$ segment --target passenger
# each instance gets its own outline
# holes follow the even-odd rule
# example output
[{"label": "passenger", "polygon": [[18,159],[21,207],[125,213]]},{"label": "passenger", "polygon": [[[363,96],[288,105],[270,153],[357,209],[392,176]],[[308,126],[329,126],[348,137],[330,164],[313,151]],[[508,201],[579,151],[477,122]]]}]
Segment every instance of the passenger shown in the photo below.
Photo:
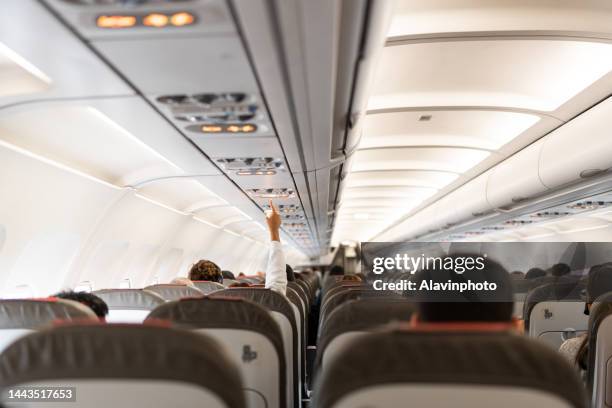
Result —
[{"label": "passenger", "polygon": [[220,267],[213,262],[208,260],[201,260],[192,266],[188,276],[191,281],[210,281],[219,283],[223,283],[223,276]]},{"label": "passenger", "polygon": [[83,292],[67,291],[63,291],[52,296],[57,298],[75,301],[80,303],[90,308],[96,315],[100,320],[104,322],[107,315],[108,315],[109,311],[107,304],[99,297],[91,293]]},{"label": "passenger", "polygon": [[234,275],[231,271],[223,270],[222,273],[223,279],[229,279],[234,280],[236,279]]},{"label": "passenger", "polygon": [[[417,312],[413,317],[413,325],[422,322],[432,323],[465,322],[494,323],[512,323],[512,328],[522,331],[521,322],[513,320],[513,293],[512,284],[509,273],[498,263],[486,257],[483,262],[485,267],[481,270],[471,270],[460,274],[448,269],[434,267],[419,271],[415,277],[416,287],[420,288],[422,281],[430,281],[430,285],[435,283],[444,284],[451,282],[460,284],[470,281],[476,284],[483,284],[488,283],[489,288],[496,286],[495,290],[484,290],[468,289],[462,292],[454,289],[442,290],[418,290],[414,299],[418,302]],[[455,254],[448,257],[453,259],[462,258],[476,258],[481,256],[477,254]]]},{"label": "passenger", "polygon": [[341,279],[341,281],[360,282],[362,281],[361,277],[356,275],[344,275]]},{"label": "passenger", "polygon": [[231,284],[228,286],[229,288],[244,287],[249,287],[253,286],[249,283],[247,282],[242,281],[244,282],[235,282]]},{"label": "passenger", "polygon": [[551,275],[554,277],[559,277],[570,274],[571,270],[570,266],[564,263],[560,263],[553,265],[550,269]]},{"label": "passenger", "polygon": [[271,199],[270,202],[270,210],[266,215],[266,220],[270,234],[270,250],[266,274],[265,275],[265,287],[285,296],[287,285],[287,268],[280,238],[280,227],[282,223],[281,216]]},{"label": "passenger", "polygon": [[543,269],[539,268],[532,268],[527,271],[527,272],[525,276],[525,279],[534,279],[547,276],[546,275],[546,273]]},{"label": "passenger", "polygon": [[176,278],[175,278],[169,283],[177,285],[182,285],[194,287],[193,281],[189,279],[184,277],[178,277]]},{"label": "passenger", "polygon": [[[592,266],[587,276],[586,300],[584,313],[588,315],[590,314],[594,301],[600,296],[608,292],[612,291],[612,265],[607,264]],[[588,353],[589,333],[588,333],[569,339],[563,342],[559,349],[562,355],[568,359],[570,363],[576,367],[584,379],[588,366]]]},{"label": "passenger", "polygon": [[510,273],[510,275],[513,280],[520,280],[525,279],[525,274],[521,271],[514,271]]},{"label": "passenger", "polygon": [[330,277],[331,276],[335,276],[344,275],[344,269],[343,267],[338,265],[333,265],[335,266],[332,266],[329,272]]}]

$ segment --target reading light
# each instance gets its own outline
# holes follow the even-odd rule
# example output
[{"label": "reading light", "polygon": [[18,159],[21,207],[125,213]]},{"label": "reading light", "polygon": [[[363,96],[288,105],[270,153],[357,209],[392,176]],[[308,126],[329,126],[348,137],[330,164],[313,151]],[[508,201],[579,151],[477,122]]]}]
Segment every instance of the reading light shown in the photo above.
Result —
[{"label": "reading light", "polygon": [[136,17],[132,15],[111,15],[109,16],[105,15],[97,16],[96,25],[101,28],[125,28],[132,27],[136,25],[137,21]]},{"label": "reading light", "polygon": [[167,15],[157,13],[153,13],[148,15],[143,18],[143,25],[151,27],[164,27],[169,24],[169,19]]},{"label": "reading light", "polygon": [[224,131],[224,126],[218,125],[205,125],[201,126],[201,131],[204,133],[220,133]]},{"label": "reading light", "polygon": [[232,133],[236,134],[241,133],[252,133],[257,130],[257,126],[253,124],[248,124],[244,125],[238,124],[207,124],[203,125],[199,125],[187,128],[190,130],[198,130],[204,133]]},{"label": "reading light", "polygon": [[170,19],[171,24],[175,26],[180,26],[191,25],[195,21],[195,17],[191,14],[186,12],[178,12],[180,13],[173,14]]}]

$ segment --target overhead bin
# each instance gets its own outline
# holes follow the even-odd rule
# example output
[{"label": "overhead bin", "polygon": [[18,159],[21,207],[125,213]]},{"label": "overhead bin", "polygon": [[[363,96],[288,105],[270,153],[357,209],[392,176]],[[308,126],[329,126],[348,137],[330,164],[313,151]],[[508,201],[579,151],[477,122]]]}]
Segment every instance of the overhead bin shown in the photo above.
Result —
[{"label": "overhead bin", "polygon": [[547,188],[542,182],[538,174],[538,170],[540,155],[545,140],[539,140],[521,151],[502,162],[493,169],[488,181],[486,189],[486,198],[490,205],[495,208],[503,208],[515,205],[528,199],[546,192]]},{"label": "overhead bin", "polygon": [[552,189],[596,175],[612,168],[612,137],[610,133],[610,118],[612,114],[612,97],[597,105],[556,130],[546,137],[542,148],[539,166],[539,173],[542,183],[549,188]]},{"label": "overhead bin", "polygon": [[457,190],[448,195],[448,201],[449,209],[452,215],[448,219],[448,224],[455,224],[466,221],[471,218],[479,217],[492,211],[493,209],[486,197],[487,182],[491,172],[487,172],[472,180]]},{"label": "overhead bin", "polygon": [[0,66],[3,72],[0,94],[0,106],[41,99],[74,98],[133,94],[132,89],[108,67],[37,1],[3,0],[0,16]]}]

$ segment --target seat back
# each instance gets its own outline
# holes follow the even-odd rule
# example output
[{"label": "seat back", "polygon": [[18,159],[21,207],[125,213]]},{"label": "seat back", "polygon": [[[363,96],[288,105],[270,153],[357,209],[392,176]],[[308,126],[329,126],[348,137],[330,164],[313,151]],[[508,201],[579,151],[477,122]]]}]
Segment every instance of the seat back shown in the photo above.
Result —
[{"label": "seat back", "polygon": [[285,359],[287,366],[287,396],[288,406],[298,407],[301,398],[300,391],[300,377],[299,372],[301,365],[298,351],[300,346],[298,323],[299,320],[297,308],[284,296],[269,289],[261,288],[248,288],[236,287],[213,293],[212,297],[220,296],[223,297],[235,297],[247,299],[262,306],[267,309],[270,314],[280,327],[282,336],[285,355]]},{"label": "seat back", "polygon": [[95,408],[110,407],[125,408],[139,406],[154,408],[170,407],[185,408],[200,406],[215,408],[244,408],[244,400],[239,372],[218,343],[210,338],[186,331],[162,327],[123,324],[115,325],[96,324],[86,326],[68,325],[48,329],[25,336],[7,348],[0,356],[0,389],[22,386],[51,388],[55,386],[73,387],[79,406]]},{"label": "seat back", "polygon": [[558,353],[546,346],[527,338],[507,333],[493,332],[424,332],[397,329],[389,331],[370,333],[356,339],[343,349],[317,380],[314,392],[317,408],[341,408],[373,406],[380,408],[398,407],[398,400],[409,406],[485,408],[490,407],[513,408],[519,406],[523,408],[586,408],[585,397],[581,382],[577,375]]},{"label": "seat back", "polygon": [[209,294],[216,291],[221,290],[222,290],[226,287],[224,285],[216,282],[208,281],[193,281],[194,286],[205,294]]},{"label": "seat back", "polygon": [[324,370],[327,365],[336,358],[337,354],[346,347],[346,345],[358,337],[381,326],[394,322],[409,321],[415,309],[414,303],[406,299],[373,299],[368,298],[348,301],[338,306],[330,315],[322,327],[317,349],[316,371]]},{"label": "seat back", "polygon": [[198,299],[187,299],[165,303],[152,311],[147,320],[168,320],[175,326],[201,332],[219,341],[227,351],[228,356],[241,371],[248,408],[286,407],[286,365],[281,333],[279,327],[265,308],[247,300],[236,298],[216,298],[206,297]]},{"label": "seat back", "polygon": [[591,308],[589,319],[588,357],[587,370],[587,388],[591,395],[591,407],[612,407],[612,292],[608,292],[598,298]]},{"label": "seat back", "polygon": [[163,298],[155,293],[139,289],[105,289],[92,292],[106,302],[109,310],[106,320],[109,323],[140,323],[144,320],[151,310],[165,302]]},{"label": "seat back", "polygon": [[87,307],[77,302],[63,299],[50,298],[48,299],[8,299],[0,300],[0,352],[17,339],[29,333],[49,325],[54,322],[60,320],[68,320],[83,319],[87,320],[98,321],[97,317],[93,311]]},{"label": "seat back", "polygon": [[200,297],[204,296],[204,293],[194,287],[189,286],[185,285],[167,284],[158,284],[154,285],[148,286],[143,289],[146,291],[152,292],[162,297],[164,300],[169,301],[178,300],[182,298],[195,297]]},{"label": "seat back", "polygon": [[577,282],[565,282],[563,283],[551,283],[543,285],[531,290],[526,297],[524,308],[525,326],[530,337],[537,338],[557,349],[567,339],[583,334],[587,330],[588,319],[584,312],[584,304],[583,295],[584,285]]},{"label": "seat back", "polygon": [[351,287],[337,293],[328,298],[326,302],[321,307],[319,326],[320,328],[329,315],[333,312],[335,308],[347,301],[354,299],[367,298],[403,298],[399,295],[394,293],[390,293],[386,291],[377,291],[372,289],[359,287]]}]

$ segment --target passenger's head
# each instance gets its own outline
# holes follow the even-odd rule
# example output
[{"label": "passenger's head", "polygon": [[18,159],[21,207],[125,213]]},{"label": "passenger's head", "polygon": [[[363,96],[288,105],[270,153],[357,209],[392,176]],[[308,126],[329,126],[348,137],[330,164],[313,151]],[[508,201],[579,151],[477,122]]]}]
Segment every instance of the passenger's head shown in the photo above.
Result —
[{"label": "passenger's head", "polygon": [[53,297],[75,301],[80,303],[90,308],[96,315],[100,320],[104,320],[107,315],[109,311],[107,304],[99,297],[91,293],[83,292],[67,291],[63,291],[53,296]]},{"label": "passenger's head", "polygon": [[[418,303],[418,321],[433,323],[452,322],[511,322],[513,310],[513,295],[512,282],[508,273],[499,263],[478,254],[454,254],[445,258],[444,266],[448,263],[448,258],[452,259],[452,265],[466,264],[466,259],[481,260],[482,269],[473,268],[462,273],[457,273],[452,269],[446,269],[439,263],[434,262],[428,269],[421,270],[415,277],[417,291],[415,298]],[[436,284],[440,286],[441,290],[435,290]],[[426,280],[428,287],[421,286]],[[468,285],[462,289],[460,285]]]},{"label": "passenger's head", "polygon": [[222,274],[223,279],[229,279],[234,280],[236,279],[234,275],[231,271],[224,270],[223,269]]},{"label": "passenger's head", "polygon": [[527,271],[527,272],[525,276],[525,279],[534,279],[546,276],[546,272],[543,269],[539,268],[532,268]]},{"label": "passenger's head", "polygon": [[338,265],[333,265],[335,266],[332,266],[329,272],[329,275],[336,276],[340,275],[344,275],[344,269],[343,267]]},{"label": "passenger's head", "polygon": [[525,279],[525,275],[523,272],[519,271],[514,271],[510,273],[511,278],[515,280]]},{"label": "passenger's head", "polygon": [[356,275],[344,275],[343,277],[342,275],[341,281],[360,282],[362,281],[361,277]]},{"label": "passenger's head", "polygon": [[175,278],[169,283],[177,285],[194,286],[192,281],[190,279],[183,277],[179,277]]},{"label": "passenger's head", "polygon": [[223,276],[220,267],[213,262],[208,260],[201,260],[194,264],[189,272],[189,279],[193,281],[209,281],[221,283],[223,282]]},{"label": "passenger's head", "polygon": [[558,277],[566,275],[571,273],[571,269],[570,266],[564,263],[560,263],[553,265],[550,269],[551,275],[555,277]]},{"label": "passenger's head", "polygon": [[244,282],[235,282],[229,285],[229,288],[246,287],[251,287],[251,284],[243,281]]},{"label": "passenger's head", "polygon": [[597,265],[590,268],[587,279],[586,298],[586,305],[585,314],[588,314],[591,306],[599,296],[612,291],[612,265],[606,264],[601,265]]},{"label": "passenger's head", "polygon": [[286,271],[287,281],[290,282],[294,281],[296,280],[294,271],[290,265],[286,264]]}]

